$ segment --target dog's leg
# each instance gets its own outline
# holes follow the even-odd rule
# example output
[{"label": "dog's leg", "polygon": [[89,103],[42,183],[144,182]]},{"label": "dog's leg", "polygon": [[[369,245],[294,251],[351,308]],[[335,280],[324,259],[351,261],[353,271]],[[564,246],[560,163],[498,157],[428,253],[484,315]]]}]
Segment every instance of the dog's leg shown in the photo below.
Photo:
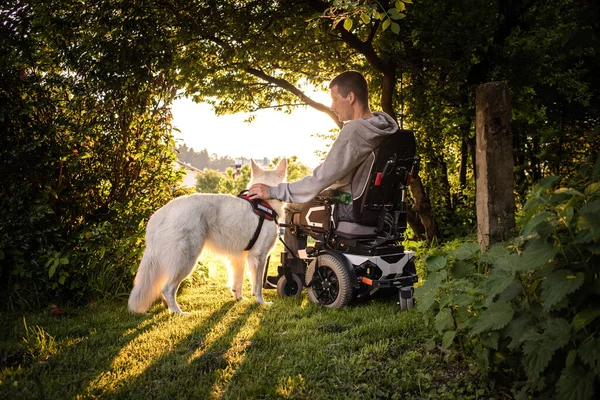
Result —
[{"label": "dog's leg", "polygon": [[170,265],[167,270],[169,274],[167,279],[167,283],[162,287],[162,295],[167,304],[169,311],[181,315],[185,315],[190,314],[182,312],[176,300],[177,291],[182,281],[188,277],[192,272],[198,257],[198,248],[201,250],[203,246],[203,241],[196,247],[189,244],[185,247],[178,249],[172,249],[165,258]]},{"label": "dog's leg", "polygon": [[252,287],[252,293],[256,300],[260,304],[271,304],[265,302],[262,295],[262,279],[264,271],[266,267],[266,254],[248,254],[248,264],[250,275],[250,279]]},{"label": "dog's leg", "polygon": [[230,275],[231,288],[233,295],[236,300],[243,300],[242,290],[244,271],[245,262],[244,258],[240,256],[235,258],[230,256],[230,264],[231,268],[230,271],[231,277]]}]

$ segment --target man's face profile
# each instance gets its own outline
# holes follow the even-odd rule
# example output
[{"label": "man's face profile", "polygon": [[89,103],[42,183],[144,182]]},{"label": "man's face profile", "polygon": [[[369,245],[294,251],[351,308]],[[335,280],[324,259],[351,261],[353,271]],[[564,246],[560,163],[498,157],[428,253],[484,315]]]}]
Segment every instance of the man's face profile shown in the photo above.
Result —
[{"label": "man's face profile", "polygon": [[344,97],[340,91],[337,85],[331,87],[330,92],[332,100],[332,104],[330,108],[336,115],[341,121],[346,121],[351,120],[353,116],[353,112],[351,102],[353,96],[352,92],[348,93],[348,96]]}]

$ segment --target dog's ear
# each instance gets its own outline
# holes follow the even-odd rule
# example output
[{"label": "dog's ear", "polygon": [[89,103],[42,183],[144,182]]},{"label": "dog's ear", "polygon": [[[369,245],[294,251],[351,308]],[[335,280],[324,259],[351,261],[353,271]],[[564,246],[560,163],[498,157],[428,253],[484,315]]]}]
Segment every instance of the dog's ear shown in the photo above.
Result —
[{"label": "dog's ear", "polygon": [[279,162],[275,169],[275,170],[279,176],[283,179],[285,179],[286,175],[287,167],[287,162],[286,158],[282,158]]},{"label": "dog's ear", "polygon": [[252,176],[256,177],[263,173],[264,171],[252,158],[251,161],[251,168]]}]

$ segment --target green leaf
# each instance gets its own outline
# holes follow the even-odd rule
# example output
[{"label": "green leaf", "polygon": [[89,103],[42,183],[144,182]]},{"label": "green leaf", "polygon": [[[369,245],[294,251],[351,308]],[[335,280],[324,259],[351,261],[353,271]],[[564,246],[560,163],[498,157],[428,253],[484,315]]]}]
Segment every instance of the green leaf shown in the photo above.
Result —
[{"label": "green leaf", "polygon": [[449,348],[452,344],[456,335],[456,331],[452,330],[445,332],[442,339],[442,346],[445,348]]},{"label": "green leaf", "polygon": [[447,261],[446,257],[437,255],[435,256],[431,256],[426,259],[426,264],[428,268],[429,271],[438,271],[442,269],[446,266],[447,262]]},{"label": "green leaf", "polygon": [[67,277],[67,275],[61,275],[58,280],[59,284],[64,285],[64,283]]},{"label": "green leaf", "polygon": [[600,182],[593,182],[585,188],[584,193],[585,195],[590,197],[598,195],[600,195]]},{"label": "green leaf", "polygon": [[453,266],[451,271],[454,278],[457,279],[473,276],[475,270],[475,266],[473,263],[465,261],[457,261]]},{"label": "green leaf", "polygon": [[433,351],[435,348],[436,344],[434,338],[429,338],[429,339],[425,341],[424,346],[425,350],[428,351]]},{"label": "green leaf", "polygon": [[390,18],[386,18],[383,23],[382,26],[382,30],[384,31],[390,26],[391,22]]},{"label": "green leaf", "polygon": [[508,249],[506,248],[506,244],[502,243],[497,243],[492,245],[488,250],[479,257],[479,261],[482,262],[493,265],[499,261],[501,261],[508,257],[509,253]]},{"label": "green leaf", "polygon": [[412,0],[401,0],[406,4],[412,4]]},{"label": "green leaf", "polygon": [[530,236],[533,232],[537,232],[543,237],[547,237],[551,233],[552,229],[550,223],[555,219],[553,214],[546,211],[536,214],[531,218],[527,222],[523,228],[522,235],[526,237]]},{"label": "green leaf", "polygon": [[549,310],[569,294],[577,290],[584,283],[584,274],[581,272],[575,274],[569,270],[565,269],[553,270],[541,284],[541,290],[543,305],[545,310]]},{"label": "green leaf", "polygon": [[472,330],[472,333],[476,335],[486,330],[497,330],[502,328],[510,322],[514,314],[514,310],[510,303],[503,302],[495,302],[490,305],[490,307],[483,311],[477,318]]},{"label": "green leaf", "polygon": [[513,320],[507,325],[505,332],[508,337],[512,338],[512,342],[509,344],[509,348],[512,350],[516,349],[521,343],[523,337],[528,330],[531,324],[531,315],[523,315]]},{"label": "green leaf", "polygon": [[54,274],[55,273],[60,261],[58,258],[56,258],[53,263],[48,272],[50,279]]},{"label": "green leaf", "polygon": [[570,324],[566,320],[559,318],[555,318],[546,321],[543,326],[543,333],[538,333],[533,327],[522,336],[521,340],[523,344],[523,352],[525,355],[524,362],[526,373],[530,378],[535,379],[543,372],[552,359],[555,353],[569,342],[571,330]]},{"label": "green leaf", "polygon": [[595,380],[593,372],[589,371],[588,372],[578,367],[563,368],[563,370],[556,386],[557,388],[557,399],[562,400],[585,400],[594,398],[594,390]]},{"label": "green leaf", "polygon": [[344,21],[343,27],[348,31],[350,31],[353,25],[353,23],[352,19],[348,18],[347,17]]},{"label": "green leaf", "polygon": [[591,368],[597,370],[600,366],[600,340],[596,340],[589,338],[578,350],[578,354],[583,361]]},{"label": "green leaf", "polygon": [[465,243],[459,247],[453,252],[455,256],[458,260],[464,260],[473,258],[479,251],[479,245],[476,243]]},{"label": "green leaf", "polygon": [[388,10],[388,15],[389,15],[391,19],[395,20],[400,18],[400,15],[397,9],[396,8],[392,8]]},{"label": "green leaf", "polygon": [[536,186],[534,190],[543,190],[547,189],[553,185],[553,184],[559,180],[559,176],[551,176],[540,180]]},{"label": "green leaf", "polygon": [[570,188],[566,188],[562,187],[564,188],[559,188],[555,190],[554,194],[559,195],[567,195],[581,197],[585,197],[583,193],[582,193],[577,190]]},{"label": "green leaf", "polygon": [[498,332],[491,331],[481,335],[480,338],[481,341],[484,346],[491,349],[498,350],[498,346],[500,335]]},{"label": "green leaf", "polygon": [[582,311],[575,315],[572,322],[572,326],[575,332],[578,332],[600,315],[600,309],[588,309],[583,311]]},{"label": "green leaf", "polygon": [[594,165],[592,174],[593,178],[596,178],[600,176],[600,155],[599,155]]},{"label": "green leaf", "polygon": [[437,314],[435,318],[434,323],[436,329],[440,334],[444,331],[448,329],[454,329],[454,320],[450,308],[444,308]]},{"label": "green leaf", "polygon": [[406,8],[405,4],[401,1],[400,0],[396,0],[395,3],[395,8],[400,12],[405,10]]},{"label": "green leaf", "polygon": [[538,238],[533,240],[528,243],[520,257],[519,262],[519,270],[524,271],[535,270],[539,269],[550,261],[555,257],[559,250],[551,244],[544,241]]},{"label": "green leaf", "polygon": [[498,268],[494,268],[491,272],[488,278],[483,285],[483,289],[488,301],[487,300],[487,304],[490,304],[496,297],[498,295],[504,292],[511,284],[514,280],[513,274],[507,271]]},{"label": "green leaf", "polygon": [[69,263],[68,257],[64,257],[60,259],[60,264],[65,265]]},{"label": "green leaf", "polygon": [[365,24],[369,24],[370,23],[370,19],[369,15],[365,13],[361,13],[360,17],[361,21]]},{"label": "green leaf", "polygon": [[568,354],[565,363],[565,367],[572,367],[574,364],[576,360],[577,355],[577,351],[575,349],[571,349]]},{"label": "green leaf", "polygon": [[391,25],[391,29],[393,33],[398,34],[400,33],[400,27],[396,22],[392,22]]},{"label": "green leaf", "polygon": [[487,372],[489,368],[489,351],[485,350],[481,350],[476,352],[476,360],[477,368],[481,371],[485,373],[487,373]]},{"label": "green leaf", "polygon": [[417,305],[417,309],[423,312],[431,308],[435,302],[439,289],[441,282],[447,278],[447,271],[443,270],[442,271],[431,273],[427,278],[424,284],[420,286],[415,289],[415,295],[418,299]]},{"label": "green leaf", "polygon": [[576,219],[577,235],[576,243],[583,243],[595,241],[600,239],[600,200],[596,200],[586,204],[580,208]]}]

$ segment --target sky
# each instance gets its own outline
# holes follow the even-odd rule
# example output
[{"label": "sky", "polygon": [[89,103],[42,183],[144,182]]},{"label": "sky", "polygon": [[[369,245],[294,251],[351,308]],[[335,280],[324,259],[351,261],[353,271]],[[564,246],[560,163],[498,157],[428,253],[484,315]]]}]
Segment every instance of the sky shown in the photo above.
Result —
[{"label": "sky", "polygon": [[[327,133],[331,129],[337,127],[331,118],[325,114],[308,107],[295,109],[290,115],[271,109],[260,110],[255,113],[256,117],[250,124],[245,122],[249,114],[243,113],[221,116],[216,116],[211,105],[203,103],[198,104],[187,98],[175,100],[172,107],[173,125],[181,131],[174,134],[178,144],[185,144],[198,152],[205,149],[211,154],[236,158],[252,158],[256,159],[297,156],[299,161],[312,168],[316,167],[321,162],[315,154],[315,150],[325,150],[325,142],[313,134],[318,133]],[[311,93],[310,97],[329,106],[331,101],[328,93]]]}]

